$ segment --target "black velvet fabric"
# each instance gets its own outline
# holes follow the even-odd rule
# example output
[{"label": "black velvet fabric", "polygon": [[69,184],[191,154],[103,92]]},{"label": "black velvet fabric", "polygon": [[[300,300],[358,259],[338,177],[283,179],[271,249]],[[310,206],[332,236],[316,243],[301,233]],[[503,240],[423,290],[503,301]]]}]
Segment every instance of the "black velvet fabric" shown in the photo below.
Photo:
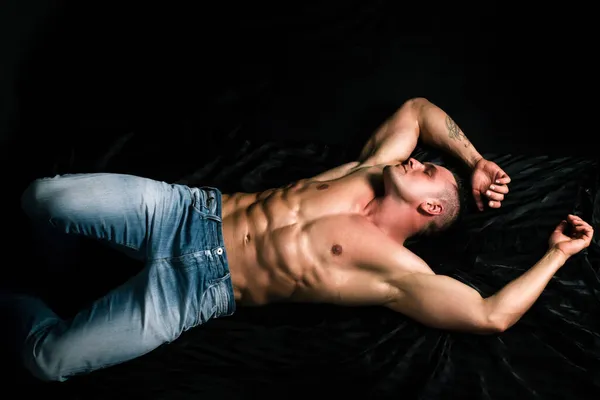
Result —
[{"label": "black velvet fabric", "polygon": [[[573,92],[589,88],[584,72],[593,65],[572,43],[585,47],[583,14],[577,9],[578,30],[556,29],[552,18],[529,14],[520,6],[438,4],[390,1],[288,2],[285,7],[228,2],[198,3],[196,7],[105,2],[100,6],[79,1],[3,1],[0,11],[0,49],[3,59],[0,81],[0,170],[3,174],[1,201],[5,237],[0,243],[3,256],[0,286],[23,287],[42,293],[65,318],[136,271],[139,264],[89,242],[78,249],[78,263],[59,274],[40,273],[40,259],[29,238],[29,229],[19,206],[19,195],[30,179],[59,173],[104,171],[135,174],[171,182],[216,186],[225,192],[257,191],[285,184],[354,159],[370,133],[406,99],[424,95],[449,113],[483,154],[500,165],[512,178],[511,191],[501,209],[469,213],[459,226],[434,241],[411,241],[408,246],[426,260],[437,273],[451,275],[488,296],[528,269],[542,256],[552,229],[568,213],[577,213],[599,230],[598,161],[594,130],[584,126],[595,114],[584,111],[587,103]],[[138,359],[60,384],[42,384],[27,376],[1,347],[3,399],[36,395],[72,399],[311,398],[316,396],[380,399],[597,399],[600,395],[600,244],[595,236],[590,248],[573,258],[556,274],[538,301],[517,325],[501,335],[477,336],[429,329],[386,309],[284,304],[245,310],[187,332],[175,342]],[[414,153],[419,159],[455,164],[437,151],[420,146]],[[560,21],[568,20],[565,7],[560,9]]]},{"label": "black velvet fabric", "polygon": [[[202,395],[223,398],[279,397],[284,392],[295,398],[326,395],[378,398],[552,398],[558,393],[568,393],[576,398],[593,398],[598,389],[598,368],[600,360],[600,253],[596,237],[589,249],[574,257],[556,274],[538,301],[517,325],[501,335],[483,336],[446,332],[424,327],[392,311],[376,308],[349,308],[320,305],[276,305],[254,309],[240,309],[235,316],[214,321],[185,333],[176,341],[138,359],[60,384],[28,384],[26,391],[39,390],[66,398],[195,398]],[[435,241],[413,240],[408,246],[425,259],[437,273],[448,274],[477,289],[484,296],[490,295],[533,265],[543,255],[550,232],[566,213],[576,213],[597,226],[600,203],[597,196],[598,163],[590,158],[504,155],[486,154],[487,158],[500,164],[513,179],[510,193],[502,209],[477,212],[472,207],[460,225]],[[221,148],[236,151],[207,153],[196,171],[170,169],[170,180],[192,185],[209,184],[231,191],[257,191],[284,184],[351,159],[348,149],[315,143],[251,141],[237,129],[222,142]],[[42,279],[50,302],[66,317],[138,268],[134,262],[90,243],[81,253],[79,264],[69,271]],[[127,156],[127,143],[119,142],[109,158],[99,157],[101,170],[117,172],[137,171]],[[414,154],[417,158],[454,166],[452,160],[432,149],[419,146]],[[93,171],[74,161],[66,162],[55,173]],[[72,148],[72,152],[90,163],[89,150]]]}]

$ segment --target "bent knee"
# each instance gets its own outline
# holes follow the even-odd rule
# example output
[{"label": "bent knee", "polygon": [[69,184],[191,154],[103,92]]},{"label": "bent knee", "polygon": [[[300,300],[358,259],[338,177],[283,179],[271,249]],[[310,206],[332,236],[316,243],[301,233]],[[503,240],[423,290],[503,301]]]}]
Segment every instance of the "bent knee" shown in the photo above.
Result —
[{"label": "bent knee", "polygon": [[32,376],[42,381],[47,382],[62,382],[67,381],[68,377],[62,373],[60,369],[55,363],[51,364],[33,363],[27,365],[27,369]]},{"label": "bent knee", "polygon": [[30,374],[37,379],[46,382],[63,382],[68,380],[69,376],[62,371],[59,364],[55,362],[51,363],[42,363],[34,361],[34,362],[27,364],[26,367]]},{"label": "bent knee", "polygon": [[40,380],[48,382],[65,381],[67,378],[64,370],[65,362],[64,345],[62,346],[51,338],[52,334],[46,333],[41,336],[43,337],[25,344],[21,354],[23,365],[31,375]]},{"label": "bent knee", "polygon": [[40,217],[42,215],[47,211],[47,206],[52,198],[52,187],[48,183],[47,177],[35,180],[28,185],[21,195],[21,206],[23,210],[29,217],[34,218]]},{"label": "bent knee", "polygon": [[67,178],[59,177],[53,178],[43,178],[37,179],[30,183],[21,195],[21,206],[26,215],[33,219],[40,219],[47,220],[55,218],[60,218],[77,200],[77,195],[72,184]]}]

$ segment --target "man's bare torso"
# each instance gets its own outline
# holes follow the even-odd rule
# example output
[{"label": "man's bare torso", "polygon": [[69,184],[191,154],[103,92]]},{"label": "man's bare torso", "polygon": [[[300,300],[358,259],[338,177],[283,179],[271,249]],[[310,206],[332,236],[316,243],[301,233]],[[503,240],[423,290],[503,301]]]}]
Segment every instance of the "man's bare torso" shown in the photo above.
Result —
[{"label": "man's bare torso", "polygon": [[340,178],[328,181],[304,179],[287,186],[258,193],[239,193],[223,196],[223,232],[237,302],[244,305],[260,305],[276,301],[321,302],[349,305],[383,305],[393,296],[393,281],[412,270],[426,271],[427,266],[399,242],[392,245],[402,248],[401,256],[406,258],[406,267],[401,270],[379,267],[371,260],[377,257],[378,249],[389,248],[391,239],[366,217],[364,209],[378,194],[383,166],[375,166],[357,170]]}]

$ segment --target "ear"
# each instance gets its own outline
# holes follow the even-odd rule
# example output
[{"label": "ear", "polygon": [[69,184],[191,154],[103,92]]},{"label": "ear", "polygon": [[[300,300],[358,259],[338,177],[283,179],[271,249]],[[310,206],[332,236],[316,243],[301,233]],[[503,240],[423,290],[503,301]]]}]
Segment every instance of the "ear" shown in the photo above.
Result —
[{"label": "ear", "polygon": [[419,211],[425,214],[432,215],[437,215],[441,214],[444,210],[442,203],[437,199],[433,198],[429,198],[419,204]]}]

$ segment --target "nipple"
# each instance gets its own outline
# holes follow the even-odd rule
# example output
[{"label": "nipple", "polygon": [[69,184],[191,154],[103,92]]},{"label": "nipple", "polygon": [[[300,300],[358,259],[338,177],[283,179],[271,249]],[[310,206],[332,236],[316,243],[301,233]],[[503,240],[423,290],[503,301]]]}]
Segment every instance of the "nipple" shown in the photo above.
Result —
[{"label": "nipple", "polygon": [[332,248],[331,250],[334,256],[335,255],[341,255],[342,253],[342,246],[338,244],[335,244]]}]

